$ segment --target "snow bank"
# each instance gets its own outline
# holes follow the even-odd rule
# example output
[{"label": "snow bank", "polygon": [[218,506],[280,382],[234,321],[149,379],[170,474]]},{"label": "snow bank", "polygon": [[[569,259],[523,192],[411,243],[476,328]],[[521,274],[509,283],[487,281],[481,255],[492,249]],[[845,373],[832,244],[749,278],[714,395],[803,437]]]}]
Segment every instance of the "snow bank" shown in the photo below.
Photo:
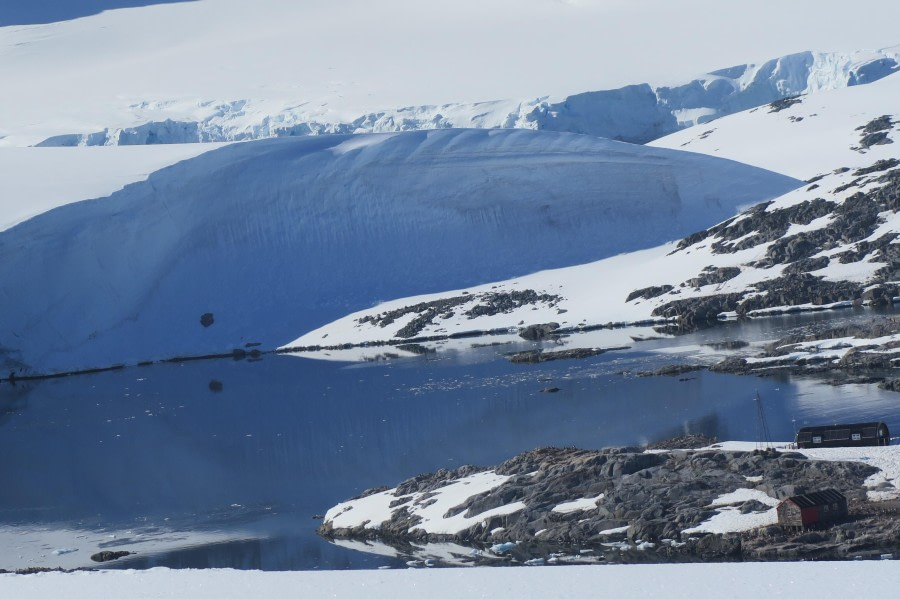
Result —
[{"label": "snow bank", "polygon": [[71,599],[93,599],[114,589],[117,595],[141,599],[189,596],[198,599],[221,599],[244,597],[296,597],[299,588],[304,596],[315,597],[386,599],[427,596],[433,598],[518,596],[568,599],[595,595],[600,588],[615,589],[618,595],[630,597],[688,596],[697,599],[728,597],[736,599],[794,598],[799,588],[811,595],[824,598],[853,596],[875,580],[893,580],[900,576],[900,561],[864,561],[858,562],[716,563],[665,565],[607,565],[574,567],[496,568],[422,570],[315,572],[268,572],[225,570],[166,570],[48,573],[28,576],[0,575],[0,585],[8,595],[23,599],[41,599],[65,596]]},{"label": "snow bank", "polygon": [[9,298],[0,314],[0,363],[4,368],[48,372],[178,356],[227,352],[255,343],[268,350],[340,316],[390,298],[500,279],[541,269],[576,264],[683,235],[733,214],[737,206],[780,194],[796,185],[795,180],[727,161],[567,134],[525,131],[452,130],[365,137],[332,136],[236,144],[169,167],[106,198],[64,206],[0,233],[0,296]]}]

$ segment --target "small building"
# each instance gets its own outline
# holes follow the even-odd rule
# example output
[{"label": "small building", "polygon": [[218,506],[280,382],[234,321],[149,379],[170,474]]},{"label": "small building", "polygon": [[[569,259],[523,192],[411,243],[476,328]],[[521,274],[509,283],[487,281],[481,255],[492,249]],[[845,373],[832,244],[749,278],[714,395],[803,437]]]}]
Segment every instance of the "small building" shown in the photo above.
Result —
[{"label": "small building", "polygon": [[781,502],[777,507],[778,524],[786,528],[802,529],[808,527],[826,524],[844,519],[848,513],[848,507],[846,497],[834,488],[820,491],[791,497]]},{"label": "small building", "polygon": [[883,422],[869,422],[854,424],[842,424],[826,426],[804,427],[799,430],[796,437],[797,448],[836,447],[877,446],[885,446],[890,444],[890,435],[887,425]]}]

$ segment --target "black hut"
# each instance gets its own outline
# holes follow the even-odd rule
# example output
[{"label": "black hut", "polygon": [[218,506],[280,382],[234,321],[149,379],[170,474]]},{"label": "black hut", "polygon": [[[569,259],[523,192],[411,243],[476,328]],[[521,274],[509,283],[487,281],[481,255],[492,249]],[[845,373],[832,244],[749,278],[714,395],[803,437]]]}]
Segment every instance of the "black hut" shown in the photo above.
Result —
[{"label": "black hut", "polygon": [[795,528],[799,529],[817,525],[826,524],[846,518],[848,511],[847,501],[843,494],[833,489],[828,489],[820,491],[791,497],[781,502],[777,507],[778,524],[787,528]]},{"label": "black hut", "polygon": [[890,444],[890,437],[887,425],[883,422],[869,422],[854,424],[842,424],[827,426],[804,427],[799,430],[796,437],[797,448],[836,447],[877,446],[885,446]]}]

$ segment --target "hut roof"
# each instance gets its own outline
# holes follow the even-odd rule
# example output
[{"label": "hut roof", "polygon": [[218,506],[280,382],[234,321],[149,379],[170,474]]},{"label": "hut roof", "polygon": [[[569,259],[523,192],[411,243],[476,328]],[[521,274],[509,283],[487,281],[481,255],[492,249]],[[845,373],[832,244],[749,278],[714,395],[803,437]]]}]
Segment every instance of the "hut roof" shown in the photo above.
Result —
[{"label": "hut roof", "polygon": [[791,497],[784,501],[791,501],[801,508],[813,507],[813,506],[846,501],[845,497],[839,491],[832,489],[829,489],[820,491]]},{"label": "hut roof", "polygon": [[879,421],[876,422],[850,423],[820,426],[810,426],[801,428],[798,432],[814,431],[837,430],[852,428],[876,428],[886,423]]}]

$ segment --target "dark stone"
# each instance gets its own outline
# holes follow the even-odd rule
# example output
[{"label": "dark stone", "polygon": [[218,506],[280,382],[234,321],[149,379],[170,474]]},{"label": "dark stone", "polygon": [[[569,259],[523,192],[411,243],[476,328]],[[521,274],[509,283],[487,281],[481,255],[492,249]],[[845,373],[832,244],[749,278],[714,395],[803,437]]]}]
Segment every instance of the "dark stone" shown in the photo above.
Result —
[{"label": "dark stone", "polygon": [[900,378],[889,378],[891,379],[886,379],[879,383],[879,387],[886,390],[896,392],[900,392]]},{"label": "dark stone", "polygon": [[741,271],[740,268],[732,267],[717,268],[712,266],[708,266],[696,277],[685,281],[685,285],[692,287],[702,287],[707,285],[720,284],[725,282],[739,275]]},{"label": "dark stone", "polygon": [[640,289],[630,292],[626,299],[626,302],[630,302],[635,299],[651,299],[663,295],[675,288],[671,285],[662,285],[658,286],[653,286]]},{"label": "dark stone", "polygon": [[713,437],[708,437],[701,434],[689,434],[682,436],[676,437],[648,444],[646,449],[655,450],[686,449],[695,449],[709,446],[717,442],[717,438]]},{"label": "dark stone", "polygon": [[208,328],[210,326],[214,323],[214,317],[213,313],[208,312],[201,315],[200,319],[200,323],[204,328]]},{"label": "dark stone", "polygon": [[802,102],[802,98],[799,96],[790,96],[772,102],[768,105],[771,113],[776,113]]},{"label": "dark stone", "polygon": [[680,364],[678,365],[670,365],[664,366],[657,370],[652,372],[641,372],[637,375],[641,377],[656,376],[676,376],[680,375],[705,369],[705,367],[701,365]]},{"label": "dark stone", "polygon": [[533,364],[566,359],[582,359],[599,355],[611,351],[630,349],[627,347],[615,347],[613,348],[578,348],[566,350],[552,351],[534,350],[507,354],[506,357],[511,363],[528,364]]},{"label": "dark stone", "polygon": [[893,143],[893,140],[890,139],[887,131],[882,131],[880,132],[872,133],[864,135],[861,139],[860,144],[862,148],[869,148],[875,145],[883,145]]},{"label": "dark stone", "polygon": [[223,383],[220,381],[214,379],[209,382],[208,387],[211,392],[218,393],[223,390]]},{"label": "dark stone", "polygon": [[720,351],[725,350],[737,350],[749,346],[748,342],[741,340],[725,340],[727,341],[705,343],[704,345]]},{"label": "dark stone", "polygon": [[524,339],[534,341],[544,339],[551,335],[553,331],[557,330],[561,326],[555,322],[550,322],[550,323],[530,325],[519,330],[518,335]]},{"label": "dark stone", "polygon": [[116,560],[133,554],[133,552],[125,551],[102,551],[91,555],[90,559],[95,562],[106,562]]}]

